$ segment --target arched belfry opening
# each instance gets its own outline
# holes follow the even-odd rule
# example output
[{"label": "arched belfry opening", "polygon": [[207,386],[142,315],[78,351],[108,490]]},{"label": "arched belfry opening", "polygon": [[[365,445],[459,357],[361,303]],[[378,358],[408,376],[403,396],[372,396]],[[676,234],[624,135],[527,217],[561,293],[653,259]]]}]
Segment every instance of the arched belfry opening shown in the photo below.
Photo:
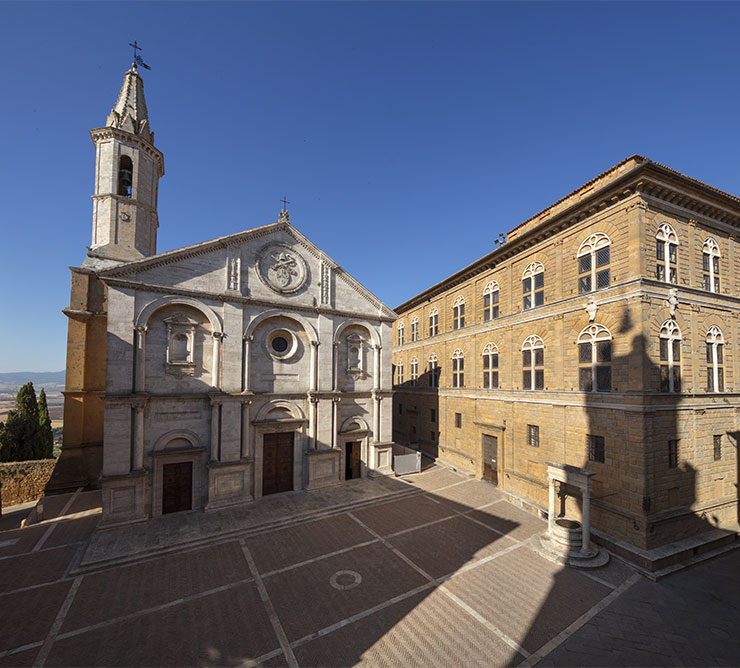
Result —
[{"label": "arched belfry opening", "polygon": [[124,155],[119,158],[118,181],[118,188],[117,193],[118,195],[130,198],[132,196],[133,164],[131,159],[128,155]]}]

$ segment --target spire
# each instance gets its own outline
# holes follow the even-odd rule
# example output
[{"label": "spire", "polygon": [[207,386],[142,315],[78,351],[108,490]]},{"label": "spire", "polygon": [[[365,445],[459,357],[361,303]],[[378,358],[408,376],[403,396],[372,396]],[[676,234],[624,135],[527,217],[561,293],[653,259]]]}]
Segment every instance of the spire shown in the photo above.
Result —
[{"label": "spire", "polygon": [[123,85],[115,105],[108,117],[106,123],[106,127],[111,127],[123,130],[139,136],[150,144],[154,144],[154,134],[150,129],[147,109],[144,95],[143,80],[136,70],[136,65],[132,63],[132,68],[125,73]]}]

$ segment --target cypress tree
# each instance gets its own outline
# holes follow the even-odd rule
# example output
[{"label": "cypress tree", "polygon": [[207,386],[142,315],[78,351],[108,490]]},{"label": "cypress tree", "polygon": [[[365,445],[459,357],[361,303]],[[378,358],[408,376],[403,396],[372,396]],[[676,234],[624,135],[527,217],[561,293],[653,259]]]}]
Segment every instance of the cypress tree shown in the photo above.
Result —
[{"label": "cypress tree", "polygon": [[46,395],[43,387],[39,395],[38,407],[40,432],[39,433],[39,445],[40,447],[39,458],[47,459],[53,457],[53,435],[51,421],[49,415]]},{"label": "cypress tree", "polygon": [[15,410],[9,411],[4,427],[0,434],[0,461],[24,461],[41,457],[40,427],[38,405],[33,385],[30,381],[22,387],[17,394]]}]

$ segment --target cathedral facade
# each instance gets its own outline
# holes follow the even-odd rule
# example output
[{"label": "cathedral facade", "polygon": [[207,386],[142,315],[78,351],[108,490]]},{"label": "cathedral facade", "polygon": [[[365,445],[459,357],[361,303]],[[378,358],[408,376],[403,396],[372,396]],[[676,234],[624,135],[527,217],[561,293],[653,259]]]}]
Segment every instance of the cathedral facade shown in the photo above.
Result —
[{"label": "cathedral facade", "polygon": [[[598,539],[615,551],[635,556],[679,540],[702,542],[697,536],[723,537],[738,521],[738,434],[740,430],[740,265],[740,200],[638,155],[627,159],[510,231],[504,243],[477,261],[397,307],[394,343],[394,437],[471,474],[491,481],[520,504],[544,515],[548,506],[547,463],[556,462],[594,471],[590,520]],[[574,506],[564,513],[578,518],[580,509]]]},{"label": "cathedral facade", "polygon": [[270,494],[335,485],[352,478],[392,473],[391,413],[391,325],[396,315],[292,226],[285,209],[274,223],[165,253],[156,254],[157,186],[165,168],[149,126],[141,78],[134,67],[125,74],[123,88],[104,128],[91,131],[97,153],[92,244],[82,267],[73,269],[72,304],[65,311],[70,318],[65,406],[65,444],[49,491],[79,484],[103,486],[103,525],[114,525],[191,509],[212,509],[248,502]]}]

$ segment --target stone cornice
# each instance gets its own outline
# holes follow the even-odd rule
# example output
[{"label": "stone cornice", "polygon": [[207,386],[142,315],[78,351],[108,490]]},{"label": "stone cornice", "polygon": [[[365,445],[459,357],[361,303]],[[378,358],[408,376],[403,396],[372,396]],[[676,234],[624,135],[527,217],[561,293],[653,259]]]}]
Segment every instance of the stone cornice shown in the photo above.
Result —
[{"label": "stone cornice", "polygon": [[273,301],[256,299],[230,293],[216,293],[187,289],[179,287],[165,286],[111,277],[108,272],[113,270],[106,270],[99,275],[101,279],[107,286],[173,295],[177,295],[226,303],[242,304],[267,308],[279,308],[287,312],[294,311],[311,314],[318,314],[338,316],[345,318],[353,318],[371,322],[394,322],[396,315],[375,315],[332,308],[324,305],[316,306],[301,305],[289,301],[281,305]]},{"label": "stone cornice", "polygon": [[[157,218],[157,210],[148,206],[137,199],[124,196],[113,193],[106,193],[104,194],[95,194],[91,195],[91,199],[96,200],[106,199],[108,198],[117,200],[122,203],[132,204],[152,214]],[[157,228],[159,226],[157,220]]]},{"label": "stone cornice", "polygon": [[[688,211],[740,229],[740,199],[651,161],[646,161],[581,200],[549,217],[544,216],[550,209],[545,210],[541,224],[532,227],[461,270],[393,309],[400,315],[486,271],[561,232],[632,197],[648,197],[674,204],[678,203]],[[537,221],[536,216],[524,223]]]}]

